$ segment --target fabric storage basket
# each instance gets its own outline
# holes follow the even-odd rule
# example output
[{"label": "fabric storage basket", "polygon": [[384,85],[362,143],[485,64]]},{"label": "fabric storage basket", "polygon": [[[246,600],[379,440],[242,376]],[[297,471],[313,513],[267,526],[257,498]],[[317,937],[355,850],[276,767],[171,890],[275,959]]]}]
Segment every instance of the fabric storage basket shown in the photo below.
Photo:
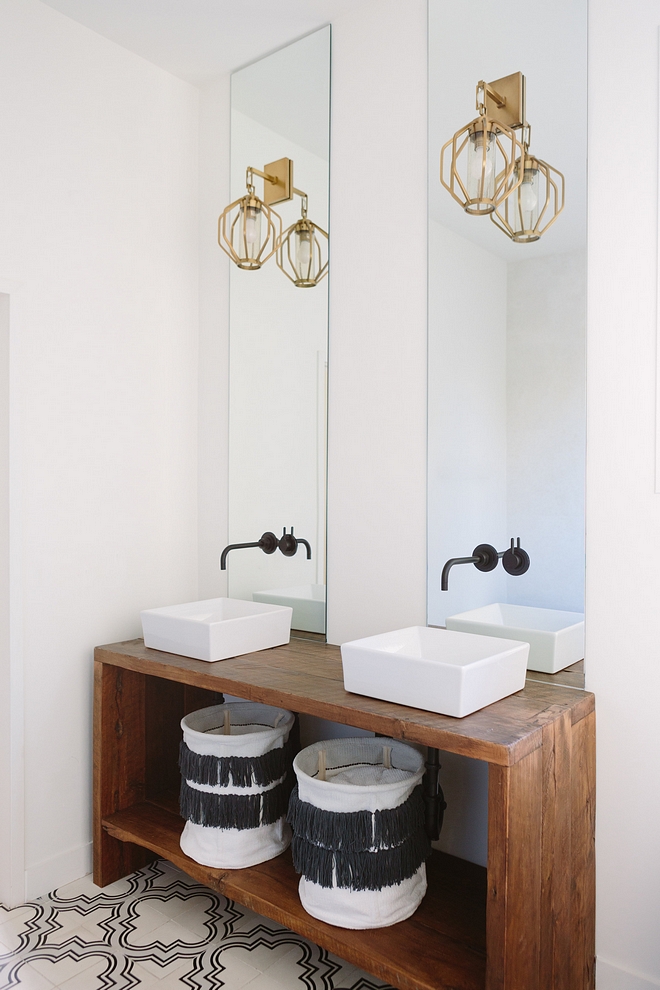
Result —
[{"label": "fabric storage basket", "polygon": [[319,742],[300,751],[293,762],[297,782],[290,799],[288,819],[293,829],[292,847],[294,866],[300,875],[299,894],[303,907],[313,917],[339,927],[358,929],[385,927],[408,918],[418,907],[427,889],[425,861],[432,851],[424,828],[424,806],[420,786],[424,771],[423,758],[415,749],[392,739],[362,737]]},{"label": "fabric storage basket", "polygon": [[181,816],[187,820],[179,843],[183,852],[200,864],[217,868],[241,869],[275,858],[288,847],[292,835],[284,818],[293,781],[289,735],[295,719],[291,712],[265,705],[247,702],[232,702],[193,712],[182,719],[183,738],[180,749],[181,790],[180,795]]}]

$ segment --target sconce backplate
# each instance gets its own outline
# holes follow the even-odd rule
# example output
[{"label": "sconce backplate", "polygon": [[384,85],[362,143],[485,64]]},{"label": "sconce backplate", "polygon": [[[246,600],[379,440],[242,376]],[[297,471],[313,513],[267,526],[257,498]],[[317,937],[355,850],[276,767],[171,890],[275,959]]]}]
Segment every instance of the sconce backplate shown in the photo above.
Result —
[{"label": "sconce backplate", "polygon": [[[513,129],[518,129],[525,124],[525,78],[520,71],[487,83],[485,97],[486,112],[489,118],[500,122]],[[488,93],[489,88],[494,91],[506,101],[503,107]]]},{"label": "sconce backplate", "polygon": [[264,181],[264,202],[268,206],[291,200],[293,196],[293,161],[287,158],[283,158],[264,166],[264,171],[267,175],[275,178],[277,182]]}]

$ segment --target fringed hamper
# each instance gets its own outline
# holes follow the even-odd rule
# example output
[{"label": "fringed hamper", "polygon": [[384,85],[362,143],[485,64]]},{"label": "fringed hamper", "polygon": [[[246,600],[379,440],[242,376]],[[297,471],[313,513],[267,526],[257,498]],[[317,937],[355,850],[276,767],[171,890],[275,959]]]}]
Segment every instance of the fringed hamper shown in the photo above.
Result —
[{"label": "fringed hamper", "polygon": [[297,781],[290,798],[288,820],[293,829],[292,851],[295,870],[300,873],[299,894],[303,907],[313,917],[339,927],[358,929],[386,927],[412,916],[427,891],[425,861],[432,851],[424,827],[424,806],[420,786],[424,771],[423,758],[414,748],[390,739],[364,737],[318,742],[299,752],[293,763]]},{"label": "fringed hamper", "polygon": [[180,750],[181,787],[180,812],[186,822],[180,841],[181,849],[197,863],[216,868],[239,869],[249,867],[273,858],[285,850],[290,843],[291,833],[285,820],[287,805],[293,782],[289,736],[295,719],[291,712],[261,704],[245,702],[232,702],[193,712],[182,719],[183,739]]}]

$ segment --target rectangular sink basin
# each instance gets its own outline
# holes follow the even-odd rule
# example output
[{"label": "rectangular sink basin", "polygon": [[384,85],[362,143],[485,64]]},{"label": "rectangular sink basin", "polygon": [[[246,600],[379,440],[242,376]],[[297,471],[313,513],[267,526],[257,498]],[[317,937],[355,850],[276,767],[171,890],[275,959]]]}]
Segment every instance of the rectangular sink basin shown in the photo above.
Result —
[{"label": "rectangular sink basin", "polygon": [[447,629],[524,641],[530,644],[528,669],[554,674],[584,658],[584,614],[573,612],[499,603],[494,604],[465,612],[446,618]]},{"label": "rectangular sink basin", "polygon": [[286,644],[289,642],[292,611],[290,607],[223,598],[209,600],[141,611],[144,640],[147,647],[192,658],[213,662]]},{"label": "rectangular sink basin", "polygon": [[305,631],[320,633],[325,633],[325,584],[308,584],[306,585],[259,591],[255,591],[252,596],[254,601],[288,606],[293,609],[292,628]]},{"label": "rectangular sink basin", "polygon": [[345,689],[351,692],[455,717],[463,717],[524,688],[529,644],[520,642],[434,628],[416,626],[345,643],[341,647]]}]

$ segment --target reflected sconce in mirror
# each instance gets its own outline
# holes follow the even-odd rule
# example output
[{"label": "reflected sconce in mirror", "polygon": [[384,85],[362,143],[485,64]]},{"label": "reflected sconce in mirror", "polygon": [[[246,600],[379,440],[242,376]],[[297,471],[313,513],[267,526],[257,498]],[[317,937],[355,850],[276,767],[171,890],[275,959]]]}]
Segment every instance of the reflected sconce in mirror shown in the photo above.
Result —
[{"label": "reflected sconce in mirror", "polygon": [[298,287],[312,287],[318,284],[328,272],[328,233],[307,218],[308,198],[306,194],[294,188],[293,192],[302,197],[301,218],[284,232],[280,239],[277,251],[277,265],[287,277]]},{"label": "reflected sconce in mirror", "polygon": [[[276,253],[282,227],[281,218],[270,206],[291,198],[292,164],[288,158],[266,165],[264,172],[248,166],[246,170],[246,195],[230,204],[218,218],[218,244],[239,268],[246,270],[257,270]],[[255,174],[264,179],[264,197],[262,201],[257,195],[253,181]]]},{"label": "reflected sconce in mirror", "polygon": [[[243,270],[257,270],[276,253],[278,266],[296,287],[312,287],[318,284],[328,272],[327,246],[328,233],[307,218],[308,199],[307,194],[293,186],[293,160],[283,158],[264,166],[264,172],[249,165],[246,171],[247,194],[229,205],[220,216],[218,222],[218,243],[234,263]],[[282,235],[282,219],[272,206],[293,199],[294,194],[300,196],[302,201],[301,219],[291,225]],[[262,201],[256,194],[253,181],[255,174],[264,180],[264,195]]]},{"label": "reflected sconce in mirror", "polygon": [[[477,107],[479,116],[459,131],[442,147],[440,161],[440,178],[443,185],[470,215],[490,215],[491,221],[516,243],[530,243],[539,239],[558,217],[564,206],[564,175],[529,152],[531,128],[526,119],[526,82],[523,74],[518,72],[489,83],[481,81],[477,84]],[[522,140],[516,136],[516,131],[522,131]],[[447,153],[451,147],[451,161]]]},{"label": "reflected sconce in mirror", "polygon": [[512,188],[512,193],[505,199],[503,204],[491,214],[491,221],[516,243],[531,243],[539,239],[555,221],[564,208],[565,192],[565,183],[563,174],[545,162],[529,154],[531,127],[527,124],[523,131],[523,154],[515,162],[514,178],[520,180]]}]

